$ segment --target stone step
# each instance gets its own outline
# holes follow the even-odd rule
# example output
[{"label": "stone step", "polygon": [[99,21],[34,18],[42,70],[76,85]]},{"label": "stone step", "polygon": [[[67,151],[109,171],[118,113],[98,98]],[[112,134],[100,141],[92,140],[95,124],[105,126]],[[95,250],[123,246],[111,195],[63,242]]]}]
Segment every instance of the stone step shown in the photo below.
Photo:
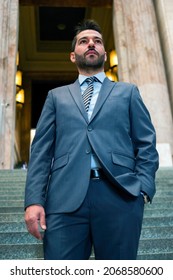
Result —
[{"label": "stone step", "polygon": [[[0,189],[0,199],[3,200],[3,198],[6,199],[9,197],[9,199],[13,197],[13,196],[22,195],[22,199],[24,199],[25,188],[22,185],[21,187],[15,188],[4,188]],[[158,201],[159,202],[164,200],[165,204],[167,202],[173,202],[173,191],[161,192],[163,191],[158,191],[154,197],[152,203],[152,205],[156,202]]]},{"label": "stone step", "polygon": [[[173,240],[171,239],[152,239],[152,241],[148,240],[142,240],[140,243],[138,253],[138,259],[157,259],[168,259],[172,257],[173,255],[173,250],[169,249],[172,248],[172,244]],[[4,245],[0,245],[0,259],[42,259],[43,257],[43,249],[42,244],[15,244],[9,246],[6,244],[2,244]]]},{"label": "stone step", "polygon": [[14,190],[13,189],[9,191],[10,190],[3,189],[5,190],[0,190],[0,197],[4,196],[8,196],[10,193],[10,197],[11,196],[15,195],[14,196],[18,195],[19,196],[23,196],[24,199],[25,190],[24,192],[24,189]]},{"label": "stone step", "polygon": [[[34,243],[32,244],[42,243],[42,241],[38,240],[28,233],[26,228],[25,226],[25,230],[19,232],[19,231],[8,232],[6,231],[0,231],[0,240],[2,240],[1,244],[29,244]],[[173,227],[161,227],[157,226],[159,227],[153,227],[147,228],[143,227],[142,229],[140,241],[141,240],[151,239],[151,241],[154,239],[168,239],[172,238],[172,242],[173,240]]]},{"label": "stone step", "polygon": [[14,186],[1,186],[0,184],[0,191],[3,195],[3,191],[5,195],[5,193],[9,193],[10,195],[11,191],[16,192],[21,191],[25,191],[25,187],[24,184],[20,184],[22,185]]},{"label": "stone step", "polygon": [[[152,241],[148,240],[141,240],[139,246],[138,255],[138,259],[157,259],[170,259],[173,255],[173,250],[171,250],[173,240],[171,239],[152,239]],[[42,244],[37,243],[33,244],[31,243],[25,244],[26,243],[22,244],[15,244],[8,246],[8,244],[4,244],[0,245],[0,259],[42,259],[43,257],[43,249]]]},{"label": "stone step", "polygon": [[23,181],[16,182],[12,181],[12,182],[7,181],[9,182],[0,182],[0,190],[1,190],[5,189],[10,191],[12,189],[17,190],[18,188],[21,189],[21,188],[25,189],[25,181],[21,182]]},{"label": "stone step", "polygon": [[[151,206],[153,208],[151,209],[158,208],[164,208],[169,209],[173,207],[173,200],[171,200],[171,198],[167,200],[166,198],[166,200],[163,198],[159,198],[157,199],[158,203],[157,204],[155,199]],[[13,200],[0,200],[0,207],[23,207],[24,203],[24,199],[23,198],[19,200],[11,199]]]},{"label": "stone step", "polygon": [[[26,175],[21,175],[23,176],[15,176],[17,177],[11,176],[9,176],[5,177],[7,176],[2,177],[4,178],[0,177],[0,185],[4,184],[5,185],[11,185],[15,184],[16,185],[21,182],[21,183],[25,183],[26,181]],[[171,179],[163,179],[159,178],[161,179],[156,180],[156,185],[157,189],[161,188],[162,186],[166,187],[170,187],[173,186],[173,178]]]},{"label": "stone step", "polygon": [[[171,167],[166,168],[162,167],[160,167],[156,174],[156,182],[159,179],[169,179],[169,178],[173,179],[173,168]],[[0,178],[6,177],[9,176],[17,177],[20,176],[26,176],[27,172],[27,170],[21,169],[14,169],[12,170],[0,170]]]},{"label": "stone step", "polygon": [[22,178],[22,181],[25,177],[25,180],[27,176],[27,172],[22,172],[24,171],[20,172],[7,172],[3,171],[5,172],[0,172],[0,181],[16,180],[21,180]]},{"label": "stone step", "polygon": [[173,226],[171,227],[160,227],[159,225],[155,227],[142,227],[141,238],[140,238],[141,240],[146,239],[152,239],[150,240],[157,239],[161,239],[159,238],[163,239],[167,238],[170,239],[171,237],[173,242]]},{"label": "stone step", "polygon": [[152,206],[157,204],[155,203],[161,204],[165,203],[170,204],[168,203],[172,204],[173,200],[173,198],[169,196],[170,197],[163,197],[165,196],[159,197],[155,196],[153,200],[152,199],[152,204],[150,205],[151,204],[146,205],[149,206],[147,205],[154,207]]},{"label": "stone step", "polygon": [[[15,195],[20,195],[20,194],[24,195],[25,191],[25,187],[24,184],[23,184],[16,186],[2,186],[0,183],[0,197],[6,196],[8,195],[12,195],[10,196],[17,194]],[[157,190],[157,191],[153,199],[153,202],[158,199],[161,198],[168,199],[173,201],[173,185],[172,188],[163,188],[163,190]]]},{"label": "stone step", "polygon": [[159,225],[161,227],[168,227],[166,226],[172,227],[173,225],[173,217],[156,217],[158,216],[152,217],[145,217],[144,215],[143,223],[143,227],[155,227]]},{"label": "stone step", "polygon": [[6,178],[4,177],[5,178],[0,177],[0,185],[2,183],[6,184],[10,184],[10,185],[14,183],[14,184],[22,182],[25,182],[26,180],[26,176],[17,176],[19,177],[15,176],[17,177],[10,176]]},{"label": "stone step", "polygon": [[17,179],[11,178],[9,178],[9,179],[5,181],[6,180],[0,180],[0,185],[1,189],[3,187],[16,187],[20,185],[21,185],[25,186],[26,178],[21,179],[17,178],[19,179],[15,178]]},{"label": "stone step", "polygon": [[0,222],[0,230],[1,234],[3,232],[11,232],[9,233],[18,232],[25,232],[27,231],[26,226],[24,222],[24,221],[22,222]]},{"label": "stone step", "polygon": [[9,169],[4,169],[6,170],[1,169],[0,172],[0,177],[3,176],[11,175],[12,176],[18,176],[24,174],[28,173],[27,172],[27,170],[21,169],[11,169],[13,170]]},{"label": "stone step", "polygon": [[[1,212],[3,213],[7,211],[8,214],[10,209],[11,208],[21,208],[23,213],[24,201],[24,199],[16,200],[17,199],[7,200],[8,199],[2,200],[0,198],[0,214]],[[145,206],[145,212],[149,210],[155,212],[159,209],[161,210],[164,209],[170,209],[170,212],[173,208],[173,201],[169,200],[165,202],[165,200],[163,199],[156,199],[151,205],[149,204]],[[8,209],[5,209],[6,208]]]},{"label": "stone step", "polygon": [[7,223],[12,222],[23,222],[24,220],[24,210],[23,213],[0,213],[0,223],[3,222],[9,222]]},{"label": "stone step", "polygon": [[10,207],[8,206],[13,207],[24,207],[24,201],[22,200],[16,200],[18,201],[14,200],[11,200],[10,202],[7,200],[0,200],[0,208],[3,207]]},{"label": "stone step", "polygon": [[[25,189],[25,185],[26,179],[22,180],[14,181],[13,179],[11,180],[7,180],[6,182],[4,181],[0,181],[0,189],[1,191],[5,189],[9,190],[10,191],[11,189],[15,189],[15,190],[19,188],[19,189],[21,188]],[[173,182],[170,184],[166,183],[164,184],[160,182],[161,183],[157,183],[156,188],[156,192],[155,196],[156,195],[160,193],[165,193],[165,195],[168,191],[168,196],[170,191],[172,195],[173,187]]]},{"label": "stone step", "polygon": [[171,167],[163,167],[159,168],[156,174],[156,179],[161,178],[173,178],[173,168]]},{"label": "stone step", "polygon": [[[147,232],[147,230],[150,230],[154,232],[155,230],[154,228],[156,228],[156,230],[160,231],[159,235],[160,233],[161,235],[161,231],[165,229],[163,228],[167,228],[169,227],[171,231],[173,227],[173,217],[168,217],[144,217],[142,229],[145,232]],[[27,232],[26,226],[24,220],[24,216],[20,214],[14,214],[14,218],[11,222],[9,219],[7,222],[5,217],[4,215],[4,221],[1,214],[2,221],[0,221],[0,233],[4,233],[22,232]],[[167,231],[169,232],[167,233],[171,235],[169,236],[172,236],[172,232]],[[11,219],[12,219],[12,215],[8,217]]]},{"label": "stone step", "polygon": [[137,257],[137,260],[173,260],[173,252],[168,252],[164,253],[155,253],[145,254],[139,253]]},{"label": "stone step", "polygon": [[173,187],[171,188],[169,189],[171,190],[164,190],[166,189],[161,190],[157,190],[155,197],[160,197],[161,196],[168,197],[172,197],[173,199]]},{"label": "stone step", "polygon": [[4,214],[13,213],[23,213],[24,211],[24,206],[20,207],[2,207],[4,206],[0,207],[0,213],[6,213]]},{"label": "stone step", "polygon": [[17,201],[24,201],[24,196],[22,195],[13,195],[9,194],[11,195],[1,195],[0,197],[0,201],[8,201],[9,203],[10,206],[10,202],[14,200]]},{"label": "stone step", "polygon": [[[16,179],[25,178],[27,177],[27,172],[25,171],[20,171],[16,172],[16,171],[9,172],[5,172],[5,169],[2,173],[2,170],[0,170],[0,181],[4,179],[5,180],[11,179],[12,178]],[[160,171],[157,175],[155,180],[156,182],[165,181],[165,182],[168,181],[168,182],[172,180],[173,182],[173,168],[171,173],[165,173],[165,174]]]},{"label": "stone step", "polygon": [[170,252],[168,253],[173,253],[173,239],[171,238],[161,238],[163,239],[155,238],[157,239],[151,238],[153,239],[144,239],[140,240],[139,244],[139,248],[138,252],[139,256],[141,254],[152,254],[161,253],[165,253]]},{"label": "stone step", "polygon": [[14,182],[14,183],[19,182],[25,182],[26,180],[26,175],[22,175],[21,177],[21,175],[17,176],[8,176],[8,174],[6,178],[5,176],[3,177],[2,178],[0,174],[0,183],[8,183],[9,181],[10,184]]},{"label": "stone step", "polygon": [[[7,211],[6,212],[4,208],[2,211],[0,207],[0,222],[22,222],[24,219],[24,208],[18,208],[14,209],[12,206],[12,209],[7,209]],[[172,217],[173,219],[173,210],[171,213],[168,209],[164,209],[160,210],[161,209],[156,209],[156,210],[154,213],[153,210],[145,210],[144,214],[144,218],[149,218],[153,217],[154,220],[157,217],[163,218],[164,217]]]},{"label": "stone step", "polygon": [[158,198],[157,203],[155,199],[152,204],[145,205],[145,210],[148,209],[155,211],[155,209],[171,209],[169,210],[173,209],[173,201],[171,200],[165,201],[165,199],[159,199]]},{"label": "stone step", "polygon": [[43,251],[42,244],[26,244],[22,245],[16,244],[12,244],[14,245],[0,245],[0,258],[1,260],[6,259],[14,259],[18,260],[23,259],[43,259]]},{"label": "stone step", "polygon": [[155,181],[157,186],[157,187],[161,187],[162,185],[162,184],[170,186],[173,184],[173,177],[172,179],[170,178],[160,178]]},{"label": "stone step", "polygon": [[41,241],[37,239],[27,232],[14,232],[12,233],[7,232],[3,233],[0,233],[0,240],[2,240],[0,247],[3,245],[24,244],[28,245],[29,244],[42,244],[42,241]]},{"label": "stone step", "polygon": [[156,181],[156,190],[162,188],[163,186],[166,187],[170,187],[170,189],[173,185],[173,179],[166,179],[168,180],[164,179],[159,179],[157,180]]},{"label": "stone step", "polygon": [[144,217],[157,217],[155,216],[160,217],[173,217],[173,208],[170,212],[170,209],[158,209],[150,210],[148,209],[144,211]]}]

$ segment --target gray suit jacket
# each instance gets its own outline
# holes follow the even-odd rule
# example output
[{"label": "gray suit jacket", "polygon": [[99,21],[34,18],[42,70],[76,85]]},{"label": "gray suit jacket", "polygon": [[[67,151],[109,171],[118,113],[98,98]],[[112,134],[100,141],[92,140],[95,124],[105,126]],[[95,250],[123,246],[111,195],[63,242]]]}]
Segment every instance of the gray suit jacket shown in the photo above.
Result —
[{"label": "gray suit jacket", "polygon": [[50,91],[48,95],[40,118],[37,127],[36,134],[31,147],[31,156],[29,164],[26,184],[25,201],[25,207],[34,204],[39,204],[45,207],[47,213],[70,212],[75,210],[80,206],[84,199],[88,188],[90,177],[90,170],[91,152],[94,151],[98,158],[102,167],[114,185],[133,196],[140,196],[140,191],[144,191],[152,199],[155,193],[155,173],[158,167],[158,154],[155,147],[156,141],[155,131],[151,122],[149,114],[141,98],[138,90],[135,85],[120,82],[116,83],[110,81],[106,78],[104,81],[90,121],[89,122],[82,100],[79,82],[76,80],[74,84],[57,88]]}]

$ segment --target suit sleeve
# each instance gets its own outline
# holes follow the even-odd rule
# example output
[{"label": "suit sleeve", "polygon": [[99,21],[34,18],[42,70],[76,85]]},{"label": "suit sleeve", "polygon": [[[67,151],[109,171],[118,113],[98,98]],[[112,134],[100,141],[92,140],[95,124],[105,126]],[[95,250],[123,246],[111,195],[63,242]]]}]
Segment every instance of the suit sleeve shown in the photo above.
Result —
[{"label": "suit sleeve", "polygon": [[155,174],[158,168],[158,154],[156,148],[156,134],[148,111],[143,102],[138,89],[136,86],[134,86],[132,91],[130,108],[131,130],[132,140],[134,147],[136,162],[135,172],[137,176],[141,183],[142,188],[141,191],[145,192],[150,198],[151,201],[155,192]]},{"label": "suit sleeve", "polygon": [[53,101],[53,97],[51,92],[49,92],[42,111],[39,121],[37,125],[36,132],[31,148],[31,154],[29,163],[26,183],[25,196],[25,208],[30,205],[37,204],[44,206],[46,197],[46,190],[49,179],[50,171],[53,157],[54,153],[55,133],[55,109]]}]

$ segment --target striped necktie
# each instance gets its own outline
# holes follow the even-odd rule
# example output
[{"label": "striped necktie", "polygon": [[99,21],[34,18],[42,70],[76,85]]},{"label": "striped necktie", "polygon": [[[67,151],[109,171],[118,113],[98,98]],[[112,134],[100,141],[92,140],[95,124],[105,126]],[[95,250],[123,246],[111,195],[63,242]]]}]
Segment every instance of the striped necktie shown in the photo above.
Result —
[{"label": "striped necktie", "polygon": [[86,112],[88,112],[90,104],[90,103],[94,89],[94,84],[93,86],[94,81],[98,81],[98,79],[97,78],[93,76],[94,77],[90,77],[85,80],[86,83],[87,81],[88,86],[84,92],[83,91],[82,98],[83,98],[84,106],[86,110]]}]

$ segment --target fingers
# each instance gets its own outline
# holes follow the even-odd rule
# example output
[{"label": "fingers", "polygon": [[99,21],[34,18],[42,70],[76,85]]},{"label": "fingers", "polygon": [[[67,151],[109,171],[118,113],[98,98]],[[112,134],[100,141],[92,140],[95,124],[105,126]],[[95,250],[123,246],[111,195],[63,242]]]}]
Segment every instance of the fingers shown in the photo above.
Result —
[{"label": "fingers", "polygon": [[42,206],[36,205],[32,205],[27,208],[25,214],[25,220],[27,228],[30,233],[31,234],[38,239],[42,240],[42,235],[39,229],[39,223],[41,227],[44,231],[46,229],[45,214],[44,209]]},{"label": "fingers", "polygon": [[35,237],[40,240],[42,240],[42,236],[39,230],[38,224],[38,220],[32,221],[31,219],[28,224],[27,222],[27,228],[30,233],[31,234]]},{"label": "fingers", "polygon": [[45,216],[45,212],[42,212],[40,215],[40,225],[43,230],[46,230],[46,223]]}]

